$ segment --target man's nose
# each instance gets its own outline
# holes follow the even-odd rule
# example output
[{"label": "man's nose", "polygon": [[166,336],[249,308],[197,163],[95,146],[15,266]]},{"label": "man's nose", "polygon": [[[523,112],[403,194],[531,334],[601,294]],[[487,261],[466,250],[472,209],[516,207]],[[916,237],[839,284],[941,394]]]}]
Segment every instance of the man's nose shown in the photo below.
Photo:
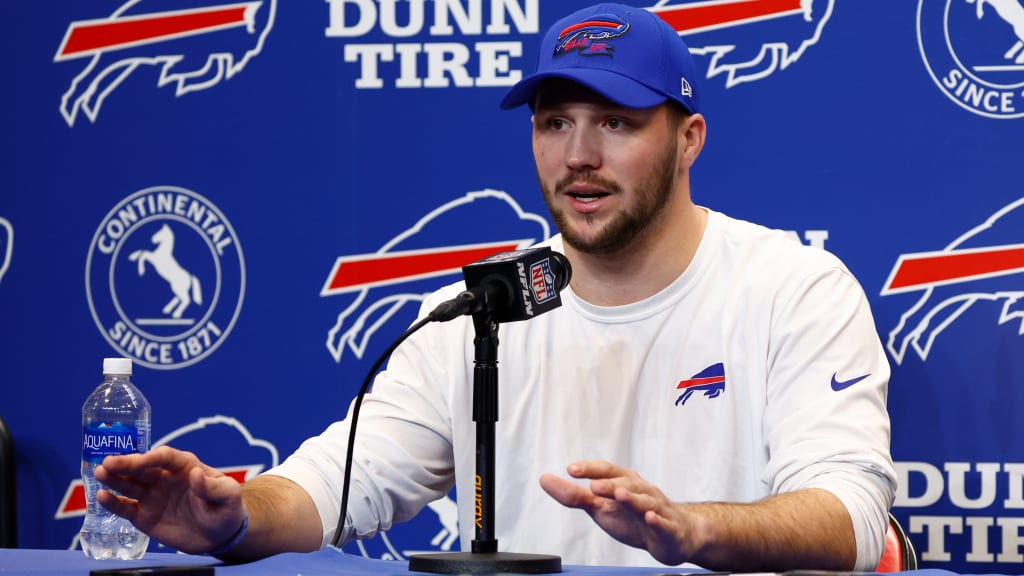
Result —
[{"label": "man's nose", "polygon": [[601,145],[597,134],[584,127],[577,127],[573,132],[567,143],[568,147],[566,158],[567,165],[574,170],[599,168],[601,163]]}]

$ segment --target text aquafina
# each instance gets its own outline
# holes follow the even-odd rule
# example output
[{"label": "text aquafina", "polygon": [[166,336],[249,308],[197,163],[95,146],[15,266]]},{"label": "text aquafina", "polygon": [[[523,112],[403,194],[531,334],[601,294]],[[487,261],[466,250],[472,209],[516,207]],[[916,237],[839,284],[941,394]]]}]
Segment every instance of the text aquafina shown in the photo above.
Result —
[{"label": "text aquafina", "polygon": [[103,381],[84,402],[82,413],[83,435],[82,478],[85,486],[87,513],[80,532],[80,543],[86,557],[100,559],[137,559],[143,557],[150,538],[126,520],[111,513],[97,502],[96,495],[100,485],[94,476],[94,471],[107,455],[120,455],[146,452],[149,448],[151,433],[151,408],[149,402],[131,381],[132,363],[129,358],[106,358],[103,362]]}]

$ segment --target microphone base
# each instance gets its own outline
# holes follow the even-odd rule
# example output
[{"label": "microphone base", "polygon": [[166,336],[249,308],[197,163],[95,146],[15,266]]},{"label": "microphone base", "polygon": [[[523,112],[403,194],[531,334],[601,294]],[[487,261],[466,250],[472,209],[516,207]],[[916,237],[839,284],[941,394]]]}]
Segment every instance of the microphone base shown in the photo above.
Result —
[{"label": "microphone base", "polygon": [[482,553],[478,552],[449,552],[443,553],[418,554],[409,558],[409,570],[413,572],[425,572],[443,574],[492,574],[499,573],[544,574],[561,572],[561,560],[560,556],[499,552]]}]

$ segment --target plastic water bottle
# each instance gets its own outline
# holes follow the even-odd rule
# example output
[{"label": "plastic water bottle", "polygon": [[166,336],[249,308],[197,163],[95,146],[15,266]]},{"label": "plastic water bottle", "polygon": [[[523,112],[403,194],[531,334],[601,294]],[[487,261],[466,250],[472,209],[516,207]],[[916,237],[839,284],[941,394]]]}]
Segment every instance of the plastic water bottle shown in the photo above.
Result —
[{"label": "plastic water bottle", "polygon": [[93,472],[106,456],[146,452],[149,447],[151,432],[151,410],[149,402],[131,381],[132,363],[128,358],[105,358],[103,362],[104,380],[85,401],[82,413],[83,435],[83,455],[81,472],[86,491],[87,513],[80,532],[80,542],[86,557],[98,559],[139,559],[144,555],[150,538],[126,520],[111,513],[96,501],[96,493],[100,485]]}]

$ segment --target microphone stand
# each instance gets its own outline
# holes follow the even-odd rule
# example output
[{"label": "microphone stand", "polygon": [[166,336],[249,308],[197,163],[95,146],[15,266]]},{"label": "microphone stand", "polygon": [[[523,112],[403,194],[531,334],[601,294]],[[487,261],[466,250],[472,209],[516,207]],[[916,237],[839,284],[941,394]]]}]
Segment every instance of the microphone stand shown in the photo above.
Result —
[{"label": "microphone stand", "polygon": [[498,552],[494,529],[495,424],[498,419],[498,324],[493,317],[493,313],[484,311],[472,315],[475,330],[474,387],[473,419],[476,423],[476,448],[475,511],[476,536],[472,543],[472,552],[445,552],[410,556],[409,567],[410,571],[452,574],[506,573],[537,574],[561,572],[561,560],[559,556]]}]

